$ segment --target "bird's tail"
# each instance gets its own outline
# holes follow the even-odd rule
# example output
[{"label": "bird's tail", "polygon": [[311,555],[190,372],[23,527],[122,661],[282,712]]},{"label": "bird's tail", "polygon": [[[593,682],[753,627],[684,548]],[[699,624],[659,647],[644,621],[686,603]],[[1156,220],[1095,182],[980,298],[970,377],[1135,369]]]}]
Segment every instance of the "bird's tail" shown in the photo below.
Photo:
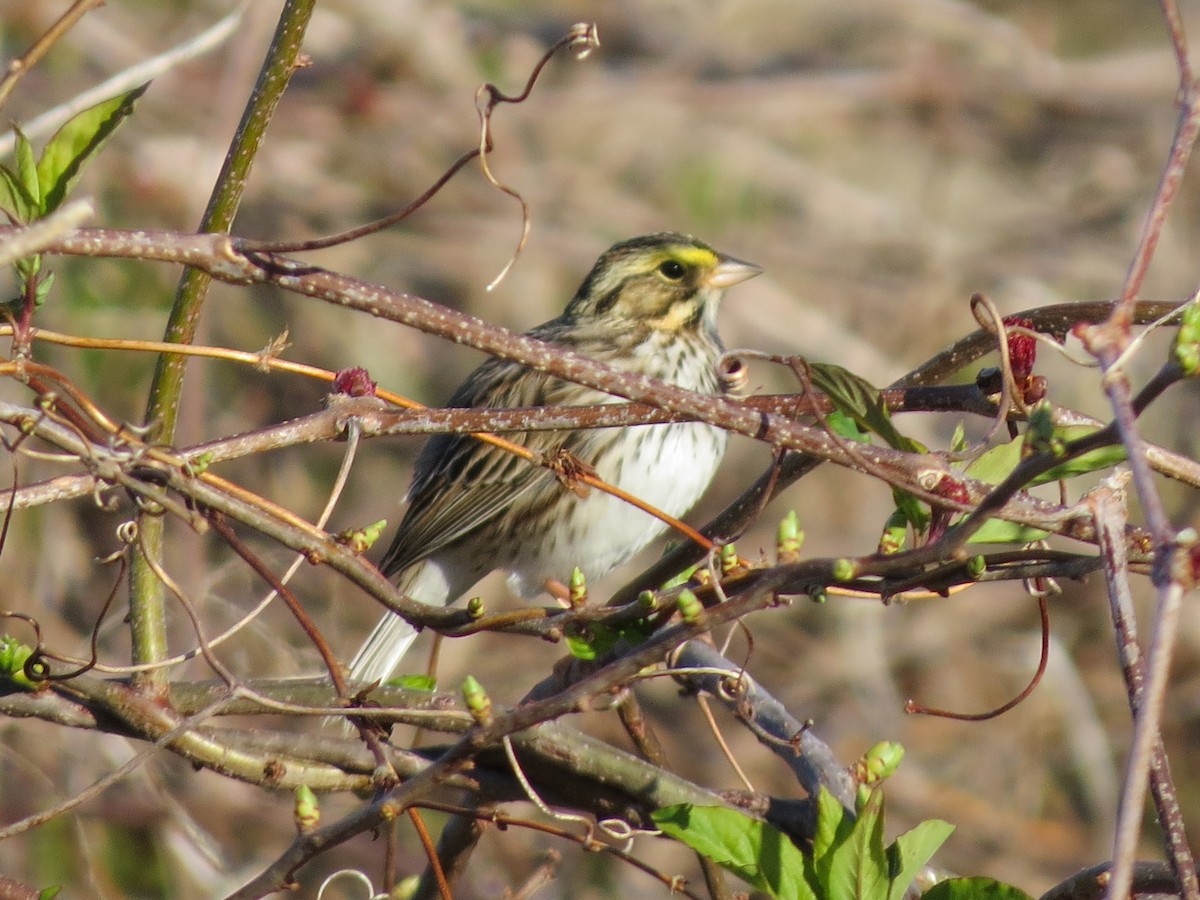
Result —
[{"label": "bird's tail", "polygon": [[[360,689],[376,681],[385,681],[393,675],[417,636],[417,630],[397,614],[388,612],[377,624],[350,664],[349,680]],[[451,591],[458,586],[449,584],[443,566],[432,560],[426,560],[405,571],[396,584],[407,597],[432,605],[444,605],[455,598]]]},{"label": "bird's tail", "polygon": [[[349,665],[349,679],[353,690],[359,690],[372,683],[385,681],[392,676],[413,643],[418,633],[412,626],[397,614],[388,612],[378,622]],[[401,580],[401,589],[408,595],[413,597],[412,588],[420,580],[420,572],[425,566],[419,566]],[[345,735],[352,733],[348,719],[327,719],[326,724],[339,721]]]},{"label": "bird's tail", "polygon": [[[398,615],[388,612],[377,624],[350,664],[350,680],[363,685],[379,680],[385,680],[392,676],[412,644],[417,634],[416,630]],[[435,560],[428,559],[404,571],[396,585],[407,597],[433,606],[443,606],[455,599],[453,592],[460,586],[448,582],[445,567]]]},{"label": "bird's tail", "polygon": [[389,612],[377,624],[350,664],[350,680],[362,684],[385,680],[393,674],[417,636],[416,630],[398,615]]}]

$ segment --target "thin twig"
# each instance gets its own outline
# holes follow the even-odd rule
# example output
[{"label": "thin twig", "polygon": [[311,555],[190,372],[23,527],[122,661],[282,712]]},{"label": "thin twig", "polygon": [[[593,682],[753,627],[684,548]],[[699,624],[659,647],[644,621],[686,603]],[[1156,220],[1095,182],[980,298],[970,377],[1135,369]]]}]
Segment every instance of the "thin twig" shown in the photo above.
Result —
[{"label": "thin twig", "polygon": [[1175,54],[1179,77],[1178,99],[1180,107],[1179,116],[1167,159],[1149,212],[1141,230],[1138,243],[1122,287],[1120,300],[1109,321],[1114,328],[1125,328],[1131,320],[1132,306],[1138,297],[1146,274],[1150,266],[1169,211],[1177,194],[1200,130],[1200,94],[1194,77],[1181,17],[1175,0],[1160,0]]},{"label": "thin twig", "polygon": [[[111,77],[24,124],[21,130],[31,139],[48,135],[78,113],[102,101],[119,95],[152,80],[163,72],[212,50],[235,32],[248,4],[244,3],[204,31],[171,49],[123,71]],[[8,133],[0,136],[0,157],[11,153],[15,143],[15,135]]]},{"label": "thin twig", "polygon": [[[0,108],[5,105],[20,79],[31,70],[68,31],[89,11],[102,5],[105,0],[76,0],[34,43],[25,53],[9,62],[4,75],[0,80]],[[8,152],[4,149],[0,149],[0,156]]]},{"label": "thin twig", "polygon": [[433,874],[442,900],[453,900],[452,890],[440,863],[438,851],[426,827],[419,810],[414,807],[409,807],[406,811],[425,852],[429,867]]},{"label": "thin twig", "polygon": [[219,511],[209,510],[204,514],[212,527],[229,545],[271,588],[285,603],[309,639],[320,654],[339,696],[347,696],[347,687],[343,668],[317,626],[299,601],[266,564],[244,544]]}]

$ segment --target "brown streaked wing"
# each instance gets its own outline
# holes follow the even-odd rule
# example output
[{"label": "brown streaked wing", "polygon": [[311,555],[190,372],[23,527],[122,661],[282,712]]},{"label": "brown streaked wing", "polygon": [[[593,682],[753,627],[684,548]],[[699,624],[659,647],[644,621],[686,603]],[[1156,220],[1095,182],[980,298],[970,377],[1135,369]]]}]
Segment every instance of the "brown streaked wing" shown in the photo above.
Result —
[{"label": "brown streaked wing", "polygon": [[[551,471],[467,435],[447,434],[431,436],[419,454],[407,509],[392,544],[379,567],[385,574],[393,575],[473,532],[511,507],[516,500],[529,491],[557,480]],[[507,361],[489,360],[472,374],[446,405],[456,408],[495,408],[546,405],[561,381]],[[507,439],[540,452],[562,444],[565,436],[551,432],[529,432],[504,435]]]}]

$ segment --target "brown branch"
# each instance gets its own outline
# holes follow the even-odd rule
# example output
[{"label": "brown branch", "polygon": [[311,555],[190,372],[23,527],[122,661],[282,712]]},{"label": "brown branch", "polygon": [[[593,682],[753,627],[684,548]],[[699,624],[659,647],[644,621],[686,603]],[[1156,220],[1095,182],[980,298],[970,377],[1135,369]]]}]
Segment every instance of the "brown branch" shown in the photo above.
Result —
[{"label": "brown branch", "polygon": [[[634,372],[622,371],[557,346],[518,334],[422,299],[275,257],[259,259],[260,266],[238,253],[234,243],[220,235],[186,238],[174,236],[167,241],[191,265],[208,269],[215,276],[238,283],[267,283],[437,334],[554,375],[587,386],[782,447],[802,451],[853,469],[859,468],[859,456],[873,470],[884,474],[890,484],[930,503],[960,508],[922,486],[936,472],[957,480],[947,463],[935,455],[917,456],[874,446],[849,454],[821,429],[805,426],[777,414],[761,412],[733,399],[693,393]],[[102,245],[108,255],[145,255],[149,249],[145,237],[86,228],[58,242],[56,252],[90,253]],[[1088,526],[1068,523],[1062,518],[1048,528],[1077,536],[1088,533]],[[969,505],[987,495],[991,486],[965,481]]]},{"label": "brown branch", "polygon": [[0,108],[5,105],[19,80],[48,53],[51,48],[88,12],[102,5],[105,0],[76,0],[34,43],[25,53],[9,62],[4,75],[0,82]]},{"label": "brown branch", "polygon": [[[310,525],[245,496],[228,491],[224,483],[207,472],[197,476],[183,466],[150,464],[140,459],[132,470],[128,455],[108,447],[87,444],[76,432],[44,419],[27,425],[33,433],[78,456],[100,480],[117,484],[166,507],[198,528],[204,521],[171,497],[172,492],[182,495],[198,507],[216,509],[314,560],[330,566],[395,612],[419,627],[432,627],[446,634],[465,634],[487,629],[557,638],[572,622],[584,623],[598,614],[590,608],[576,611],[528,609],[479,620],[465,610],[435,608],[409,600],[357,554]],[[1078,510],[1067,510],[1022,496],[1000,513],[1036,525],[1058,526],[1068,533],[1080,535]],[[867,557],[855,562],[862,573],[884,576],[900,573],[907,578],[920,567],[936,560],[937,548],[929,547],[889,557]],[[802,569],[781,567],[786,583],[800,579],[812,584],[837,584],[833,560],[816,561]],[[991,486],[981,485],[979,491],[992,491]],[[0,403],[0,418],[4,418],[5,406]]]},{"label": "brown branch", "polygon": [[[1115,640],[1130,707],[1135,720],[1144,704],[1145,665],[1137,635],[1136,615],[1128,578],[1128,564],[1125,545],[1120,537],[1124,530],[1126,517],[1124,491],[1112,485],[1102,485],[1090,494],[1088,502],[1092,506],[1100,535],[1100,544]],[[1169,860],[1176,879],[1186,897],[1200,894],[1200,882],[1186,833],[1185,824],[1162,737],[1158,734],[1153,743],[1149,765],[1150,787],[1160,827],[1167,843]],[[1122,865],[1127,869],[1134,864],[1129,858]]]},{"label": "brown branch", "polygon": [[[500,712],[486,725],[477,726],[446,751],[427,770],[399,786],[374,803],[314,832],[299,836],[285,853],[243,888],[231,895],[231,899],[261,897],[290,882],[296,870],[319,854],[398,815],[449,776],[462,770],[476,754],[499,743],[501,739],[541,726],[570,713],[586,710],[617,686],[625,683],[648,665],[661,661],[671,648],[718,625],[743,617],[754,609],[772,604],[770,586],[724,603],[709,611],[702,622],[691,624],[682,623],[663,630],[632,651],[544,700],[531,700],[514,709]],[[703,805],[720,805],[720,800],[709,795]],[[658,790],[656,785],[646,785],[651,792]]]}]

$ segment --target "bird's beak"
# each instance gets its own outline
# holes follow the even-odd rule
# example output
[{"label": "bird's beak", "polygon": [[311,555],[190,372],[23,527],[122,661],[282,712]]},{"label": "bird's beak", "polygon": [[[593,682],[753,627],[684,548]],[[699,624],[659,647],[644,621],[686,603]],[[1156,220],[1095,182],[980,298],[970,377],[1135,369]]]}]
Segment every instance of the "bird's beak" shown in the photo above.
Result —
[{"label": "bird's beak", "polygon": [[730,257],[722,257],[719,263],[705,280],[707,286],[720,289],[724,289],[740,283],[760,274],[763,270],[760,266]]}]

